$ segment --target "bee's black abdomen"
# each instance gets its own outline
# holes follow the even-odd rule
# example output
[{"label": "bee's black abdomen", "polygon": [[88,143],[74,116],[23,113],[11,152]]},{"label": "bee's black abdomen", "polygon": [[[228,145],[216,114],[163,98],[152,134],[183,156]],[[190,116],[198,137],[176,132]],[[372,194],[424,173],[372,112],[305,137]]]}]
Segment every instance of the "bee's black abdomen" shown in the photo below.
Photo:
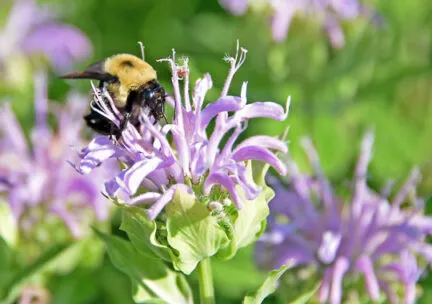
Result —
[{"label": "bee's black abdomen", "polygon": [[114,135],[118,137],[120,132],[119,128],[112,122],[97,112],[93,110],[92,109],[90,113],[89,114],[84,116],[84,120],[85,120],[88,126],[96,132],[103,135]]}]

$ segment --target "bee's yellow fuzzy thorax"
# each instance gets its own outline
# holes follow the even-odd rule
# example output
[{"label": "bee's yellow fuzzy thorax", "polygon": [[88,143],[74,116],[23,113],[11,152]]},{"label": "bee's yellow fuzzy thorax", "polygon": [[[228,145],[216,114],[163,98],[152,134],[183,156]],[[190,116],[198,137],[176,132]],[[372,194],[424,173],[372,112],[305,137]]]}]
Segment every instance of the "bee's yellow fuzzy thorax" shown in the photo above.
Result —
[{"label": "bee's yellow fuzzy thorax", "polygon": [[126,101],[130,91],[135,90],[143,86],[157,77],[156,72],[151,65],[136,56],[128,54],[118,54],[106,59],[104,66],[105,71],[113,75],[118,77],[120,84],[113,85],[109,88],[117,98],[116,103],[117,106],[122,107],[126,105]]}]

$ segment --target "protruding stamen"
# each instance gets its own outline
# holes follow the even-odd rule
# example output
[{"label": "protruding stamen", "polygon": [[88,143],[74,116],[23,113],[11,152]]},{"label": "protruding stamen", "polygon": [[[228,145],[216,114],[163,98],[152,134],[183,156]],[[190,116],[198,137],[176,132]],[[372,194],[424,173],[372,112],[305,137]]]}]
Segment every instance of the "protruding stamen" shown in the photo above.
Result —
[{"label": "protruding stamen", "polygon": [[236,53],[235,57],[233,58],[234,57],[225,56],[224,60],[230,63],[230,69],[222,91],[220,96],[225,97],[228,93],[229,88],[231,84],[233,77],[238,70],[244,62],[246,60],[246,56],[247,50],[239,46],[239,40],[237,40]]}]

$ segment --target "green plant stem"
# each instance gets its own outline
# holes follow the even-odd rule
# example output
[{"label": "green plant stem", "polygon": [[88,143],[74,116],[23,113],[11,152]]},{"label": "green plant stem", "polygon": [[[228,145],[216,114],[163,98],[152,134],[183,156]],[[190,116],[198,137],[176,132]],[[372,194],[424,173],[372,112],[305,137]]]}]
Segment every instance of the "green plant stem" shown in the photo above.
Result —
[{"label": "green plant stem", "polygon": [[200,294],[200,304],[215,304],[214,292],[212,272],[211,266],[211,262],[210,258],[204,258],[198,265],[199,284]]}]

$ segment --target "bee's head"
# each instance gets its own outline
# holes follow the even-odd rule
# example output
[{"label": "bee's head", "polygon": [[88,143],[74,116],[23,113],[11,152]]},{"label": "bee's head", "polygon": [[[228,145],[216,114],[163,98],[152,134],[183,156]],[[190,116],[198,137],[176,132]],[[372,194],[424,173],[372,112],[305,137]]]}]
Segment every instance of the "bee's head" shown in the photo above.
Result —
[{"label": "bee's head", "polygon": [[157,120],[162,119],[160,118],[165,118],[164,112],[165,96],[166,96],[164,88],[156,81],[152,81],[141,91],[141,98],[144,106],[149,108],[152,116]]}]

